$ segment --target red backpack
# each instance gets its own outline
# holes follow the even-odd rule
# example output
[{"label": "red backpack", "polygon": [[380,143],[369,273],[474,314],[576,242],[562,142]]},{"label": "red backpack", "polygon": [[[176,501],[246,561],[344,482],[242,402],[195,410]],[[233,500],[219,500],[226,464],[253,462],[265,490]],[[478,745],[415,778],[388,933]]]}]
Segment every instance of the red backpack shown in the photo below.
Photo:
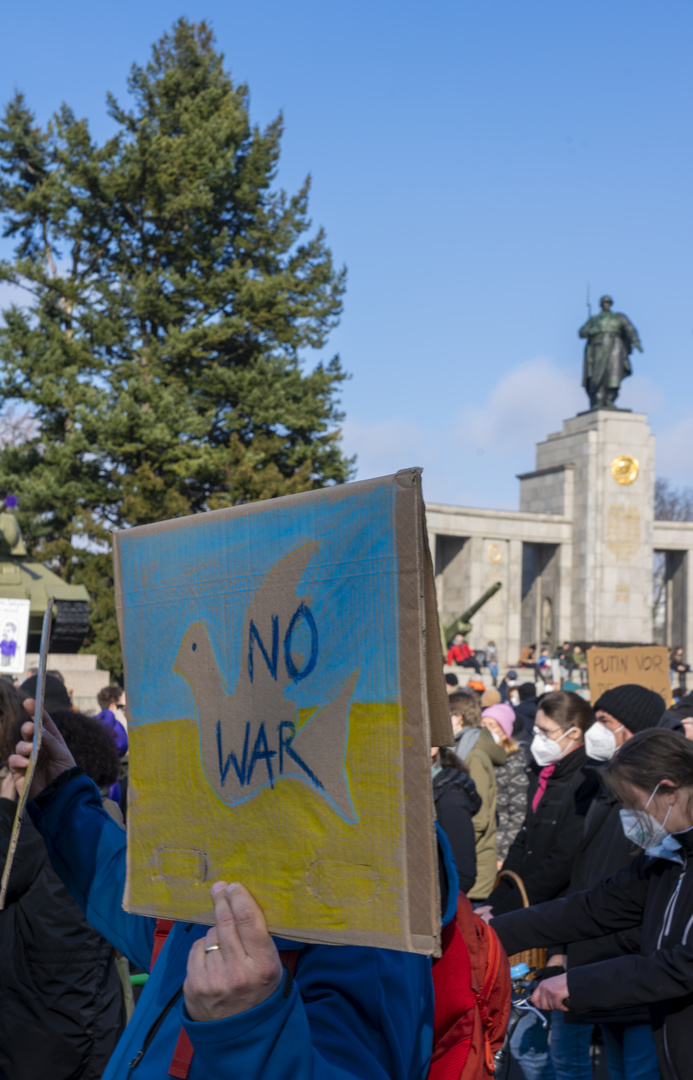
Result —
[{"label": "red backpack", "polygon": [[429,1080],[485,1080],[494,1076],[494,1054],[503,1045],[511,1008],[511,986],[508,960],[496,934],[473,910],[470,901],[460,892],[455,917],[442,931],[442,956],[433,963],[434,1005],[434,1037]]},{"label": "red backpack", "polygon": [[[433,963],[434,1005],[434,1035],[429,1080],[487,1080],[494,1076],[494,1054],[503,1044],[511,1007],[511,984],[507,957],[494,931],[474,913],[467,897],[460,892],[455,917],[442,931],[442,955]],[[185,1030],[181,1029],[167,1074],[180,1080],[187,1080],[194,1050]],[[174,922],[157,919],[151,967],[155,962]],[[281,962],[295,975],[300,950],[280,951]]]}]

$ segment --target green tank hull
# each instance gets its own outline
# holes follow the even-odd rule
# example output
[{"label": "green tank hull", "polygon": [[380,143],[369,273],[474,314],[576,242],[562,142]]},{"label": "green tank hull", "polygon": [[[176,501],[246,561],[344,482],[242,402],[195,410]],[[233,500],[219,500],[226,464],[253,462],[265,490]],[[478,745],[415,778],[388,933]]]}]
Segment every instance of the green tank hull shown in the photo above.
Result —
[{"label": "green tank hull", "polygon": [[21,535],[17,521],[12,513],[2,512],[0,516],[0,598],[30,599],[28,652],[38,652],[43,619],[49,596],[56,598],[50,643],[50,651],[60,653],[73,653],[78,651],[87,633],[89,622],[89,596],[84,585],[69,585],[43,564],[29,559]]}]

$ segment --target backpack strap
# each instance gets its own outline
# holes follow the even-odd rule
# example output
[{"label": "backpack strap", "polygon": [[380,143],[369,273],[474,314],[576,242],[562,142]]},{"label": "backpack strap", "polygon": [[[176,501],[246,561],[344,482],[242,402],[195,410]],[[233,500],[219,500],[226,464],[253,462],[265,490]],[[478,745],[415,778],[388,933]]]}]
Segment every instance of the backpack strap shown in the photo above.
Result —
[{"label": "backpack strap", "polygon": [[175,1049],[169,1066],[168,1075],[179,1080],[187,1080],[194,1053],[194,1048],[184,1028],[181,1027]]},{"label": "backpack strap", "polygon": [[[184,1028],[181,1027],[178,1038],[168,1070],[168,1076],[181,1080],[187,1080],[194,1053],[194,1048]],[[150,970],[153,968],[174,924],[173,920],[157,919],[155,928]],[[296,970],[301,950],[281,950],[279,954],[283,965],[293,980]]]},{"label": "backpack strap", "polygon": [[279,956],[283,966],[294,979],[300,955],[300,950],[296,949],[294,950],[279,950]]},{"label": "backpack strap", "polygon": [[172,928],[174,924],[174,920],[168,920],[157,918],[154,932],[153,945],[150,963],[150,972],[154,966]]}]

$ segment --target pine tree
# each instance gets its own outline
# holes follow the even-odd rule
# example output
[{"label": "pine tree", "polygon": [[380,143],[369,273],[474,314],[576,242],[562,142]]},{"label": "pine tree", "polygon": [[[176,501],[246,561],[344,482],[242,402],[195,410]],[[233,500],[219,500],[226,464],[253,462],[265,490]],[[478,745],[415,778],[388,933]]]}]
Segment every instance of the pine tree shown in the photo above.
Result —
[{"label": "pine tree", "polygon": [[31,303],[6,309],[0,332],[0,394],[28,405],[36,422],[35,438],[0,450],[0,483],[20,496],[21,522],[30,549],[70,580],[85,582],[94,599],[88,648],[116,674],[121,670],[109,554],[110,530],[346,481],[353,467],[340,451],[336,394],[345,375],[337,358],[306,371],[305,351],[323,348],[341,313],[346,271],[336,271],[322,229],[312,234],[308,213],[309,178],[293,197],[275,187],[283,123],[281,116],[263,131],[250,125],[247,87],[232,83],[208,27],[181,19],[154,47],[149,64],[131,69],[129,111],[109,95],[108,108],[117,132],[101,146],[93,142],[88,125],[64,105],[42,131],[20,93],[7,105],[0,134],[0,212],[15,246],[13,261],[0,264],[0,279],[28,288]]}]

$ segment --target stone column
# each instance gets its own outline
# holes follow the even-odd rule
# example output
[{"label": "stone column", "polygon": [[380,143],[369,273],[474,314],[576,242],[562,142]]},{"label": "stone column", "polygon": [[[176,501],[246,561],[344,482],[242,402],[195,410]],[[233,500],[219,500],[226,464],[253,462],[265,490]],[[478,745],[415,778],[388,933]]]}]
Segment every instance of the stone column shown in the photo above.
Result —
[{"label": "stone column", "polygon": [[511,539],[508,543],[507,598],[507,651],[506,656],[500,658],[511,665],[516,664],[519,657],[521,646],[521,600],[522,578],[522,540]]},{"label": "stone column", "polygon": [[[652,570],[654,478],[654,441],[645,415],[618,410],[595,410],[564,422],[563,430],[537,445],[537,472],[522,479],[532,484],[534,509],[540,510],[537,499],[543,476],[552,477],[557,467],[574,465],[572,481],[573,523],[571,630],[564,636],[577,640],[639,643],[652,640]],[[555,503],[555,493],[547,485],[547,499]]]}]

